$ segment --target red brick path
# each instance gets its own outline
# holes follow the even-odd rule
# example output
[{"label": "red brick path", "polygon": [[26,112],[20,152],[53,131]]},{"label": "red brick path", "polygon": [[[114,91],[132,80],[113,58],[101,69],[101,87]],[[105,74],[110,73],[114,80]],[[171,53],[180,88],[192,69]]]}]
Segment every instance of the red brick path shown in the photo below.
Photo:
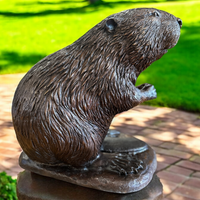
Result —
[{"label": "red brick path", "polygon": [[[112,127],[122,132],[127,133],[130,137],[134,136],[148,143],[153,147],[157,154],[158,166],[157,173],[163,183],[165,200],[200,200],[200,115],[176,110],[169,108],[161,108],[146,106],[139,106],[129,111],[120,114],[113,120]],[[14,177],[22,170],[18,165],[18,157],[21,151],[21,150],[16,139],[12,124],[11,115],[11,104],[14,92],[18,82],[22,78],[23,74],[19,74],[15,75],[1,75],[0,78],[0,156],[0,171],[5,171]]]}]

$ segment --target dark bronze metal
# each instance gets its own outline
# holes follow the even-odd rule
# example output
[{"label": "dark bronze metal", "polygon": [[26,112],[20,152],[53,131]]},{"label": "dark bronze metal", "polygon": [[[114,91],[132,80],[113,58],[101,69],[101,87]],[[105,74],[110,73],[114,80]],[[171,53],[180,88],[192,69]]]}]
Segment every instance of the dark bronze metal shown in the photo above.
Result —
[{"label": "dark bronze metal", "polygon": [[[21,81],[18,86],[14,96],[12,110],[13,122],[17,138],[24,152],[19,163],[26,169],[27,166],[37,173],[47,175],[51,170],[56,178],[65,176],[69,168],[72,172],[65,177],[66,181],[82,185],[81,181],[85,174],[92,180],[99,172],[98,183],[96,189],[119,193],[136,191],[140,190],[148,184],[155,171],[156,161],[154,152],[147,144],[135,139],[129,140],[121,138],[108,138],[104,140],[107,134],[118,137],[119,133],[108,132],[113,117],[117,114],[130,109],[145,101],[153,99],[157,96],[154,86],[146,83],[136,87],[135,83],[139,74],[155,61],[161,58],[171,48],[175,46],[178,41],[182,24],[181,20],[166,12],[151,8],[140,8],[125,11],[109,16],[94,27],[72,44],[46,57],[33,66]],[[140,187],[133,182],[143,176]],[[112,175],[117,177],[118,184],[112,184]],[[120,189],[121,181],[128,180],[125,184],[126,188]],[[113,187],[106,187],[106,181],[110,182]],[[78,172],[78,177],[73,178],[74,172]],[[55,169],[54,166],[60,166],[59,170]],[[126,186],[132,181],[130,188]],[[70,181],[78,178],[78,181]],[[90,173],[85,173],[88,169]],[[100,180],[99,176],[104,177]]]},{"label": "dark bronze metal", "polygon": [[68,183],[62,181],[28,172],[29,171],[25,171],[20,173],[18,177],[18,181],[17,189],[18,199],[21,200],[161,200],[163,195],[162,194],[162,185],[155,174],[153,178],[149,185],[140,191],[138,192],[127,194],[118,194],[100,191],[94,189],[86,188]]},{"label": "dark bronze metal", "polygon": [[135,83],[139,74],[153,62],[163,56],[167,51],[167,49],[174,47],[179,39],[180,31],[180,20],[168,13],[154,9],[144,9],[140,8],[121,12],[110,16],[98,24],[79,39],[72,44],[46,57],[35,65],[32,68],[21,81],[15,93],[12,110],[13,122],[17,137],[20,144],[25,153],[33,160],[43,163],[51,164],[64,163],[74,166],[83,166],[88,162],[94,160],[99,154],[101,145],[108,131],[111,121],[116,114],[134,107],[147,100],[156,98],[156,92],[153,86],[149,84],[144,84],[135,88]]}]

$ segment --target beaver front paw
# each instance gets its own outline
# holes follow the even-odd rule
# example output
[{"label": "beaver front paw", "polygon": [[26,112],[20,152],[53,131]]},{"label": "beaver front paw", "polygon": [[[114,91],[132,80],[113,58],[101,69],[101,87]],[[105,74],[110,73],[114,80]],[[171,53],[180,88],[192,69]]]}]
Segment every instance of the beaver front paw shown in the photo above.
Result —
[{"label": "beaver front paw", "polygon": [[153,85],[146,83],[144,84],[143,84],[139,86],[136,87],[140,90],[141,94],[142,92],[142,96],[144,100],[144,101],[149,100],[151,100],[157,98],[157,95],[156,90]]}]

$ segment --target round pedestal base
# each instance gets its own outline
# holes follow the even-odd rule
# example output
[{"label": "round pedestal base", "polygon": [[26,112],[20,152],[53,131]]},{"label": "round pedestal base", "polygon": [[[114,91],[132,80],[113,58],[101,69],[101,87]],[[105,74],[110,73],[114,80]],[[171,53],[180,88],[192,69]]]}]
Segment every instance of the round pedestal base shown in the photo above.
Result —
[{"label": "round pedestal base", "polygon": [[161,200],[163,195],[162,194],[162,185],[156,175],[154,175],[150,183],[143,189],[137,192],[126,194],[121,194],[111,193],[83,187],[52,178],[39,175],[28,171],[23,171],[25,172],[20,173],[18,177],[17,186],[17,195],[19,200],[98,200],[155,200]]}]

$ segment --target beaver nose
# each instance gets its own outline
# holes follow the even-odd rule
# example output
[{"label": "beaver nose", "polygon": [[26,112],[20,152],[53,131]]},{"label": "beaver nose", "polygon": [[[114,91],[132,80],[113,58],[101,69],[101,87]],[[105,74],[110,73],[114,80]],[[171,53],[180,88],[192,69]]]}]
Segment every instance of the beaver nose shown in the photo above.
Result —
[{"label": "beaver nose", "polygon": [[182,25],[182,20],[179,18],[177,18],[177,21],[181,29]]}]

